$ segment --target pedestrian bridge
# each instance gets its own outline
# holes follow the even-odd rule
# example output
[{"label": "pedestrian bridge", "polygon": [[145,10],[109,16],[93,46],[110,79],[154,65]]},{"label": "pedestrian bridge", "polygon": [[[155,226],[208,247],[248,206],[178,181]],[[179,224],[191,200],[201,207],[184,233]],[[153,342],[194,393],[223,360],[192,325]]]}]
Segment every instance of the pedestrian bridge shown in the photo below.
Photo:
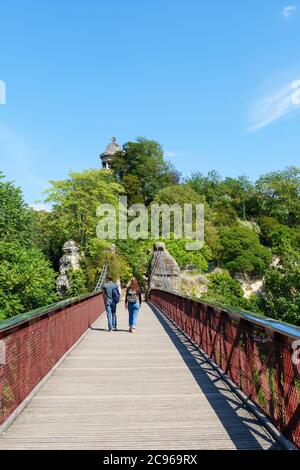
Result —
[{"label": "pedestrian bridge", "polygon": [[235,311],[228,311],[220,306],[206,304],[177,294],[156,289],[151,291],[148,304],[143,302],[136,334],[128,334],[127,313],[121,303],[118,310],[118,332],[108,332],[101,293],[97,293],[63,302],[0,323],[0,394],[1,398],[0,419],[0,449],[276,449],[300,446],[299,404],[299,367],[291,362],[292,342],[300,334],[297,328],[286,331],[286,326],[276,322],[272,323]]}]

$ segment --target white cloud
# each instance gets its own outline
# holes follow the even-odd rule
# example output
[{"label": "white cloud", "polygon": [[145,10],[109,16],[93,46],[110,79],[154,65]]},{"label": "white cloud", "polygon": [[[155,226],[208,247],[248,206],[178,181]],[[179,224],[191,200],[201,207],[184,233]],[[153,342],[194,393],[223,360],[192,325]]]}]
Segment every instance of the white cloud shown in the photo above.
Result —
[{"label": "white cloud", "polygon": [[165,156],[170,158],[171,157],[176,157],[177,155],[178,154],[172,151],[165,151],[164,154]]},{"label": "white cloud", "polygon": [[284,84],[268,93],[264,96],[258,99],[253,108],[250,114],[250,126],[248,130],[253,132],[265,127],[282,118],[295,114],[300,111],[300,80],[295,80]]},{"label": "white cloud", "polygon": [[47,212],[51,212],[51,206],[47,204],[43,203],[32,203],[34,204],[30,204],[30,207],[36,211],[42,211],[42,210]]},{"label": "white cloud", "polygon": [[182,152],[166,151],[164,152],[164,156],[168,158],[177,157],[183,157],[184,155],[184,153]]},{"label": "white cloud", "polygon": [[282,11],[282,15],[286,18],[290,18],[290,17],[292,14],[296,9],[296,7],[292,5],[284,7]]}]

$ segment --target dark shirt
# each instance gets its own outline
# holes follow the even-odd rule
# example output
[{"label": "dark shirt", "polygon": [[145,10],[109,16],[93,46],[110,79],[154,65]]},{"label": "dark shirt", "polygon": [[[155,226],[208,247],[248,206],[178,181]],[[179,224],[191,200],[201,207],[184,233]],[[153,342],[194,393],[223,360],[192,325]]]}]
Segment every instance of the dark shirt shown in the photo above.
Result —
[{"label": "dark shirt", "polygon": [[130,294],[135,294],[140,304],[142,303],[141,293],[140,289],[139,291],[136,291],[128,287],[126,291],[125,302],[126,303],[128,303],[128,298],[130,298]]},{"label": "dark shirt", "polygon": [[105,283],[102,288],[103,289],[104,299],[106,301],[113,301],[113,298],[112,293],[115,288],[117,288],[117,286],[114,282],[110,281],[106,283]]}]

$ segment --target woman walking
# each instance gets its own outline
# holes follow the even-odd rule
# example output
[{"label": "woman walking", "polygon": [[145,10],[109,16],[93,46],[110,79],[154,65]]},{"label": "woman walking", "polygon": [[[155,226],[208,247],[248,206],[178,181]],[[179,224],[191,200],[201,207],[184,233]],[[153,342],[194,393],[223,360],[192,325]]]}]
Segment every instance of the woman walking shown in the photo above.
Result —
[{"label": "woman walking", "polygon": [[126,291],[125,303],[125,307],[129,312],[129,332],[134,333],[136,327],[137,319],[141,304],[141,290],[137,281],[134,277],[131,280],[129,285]]}]

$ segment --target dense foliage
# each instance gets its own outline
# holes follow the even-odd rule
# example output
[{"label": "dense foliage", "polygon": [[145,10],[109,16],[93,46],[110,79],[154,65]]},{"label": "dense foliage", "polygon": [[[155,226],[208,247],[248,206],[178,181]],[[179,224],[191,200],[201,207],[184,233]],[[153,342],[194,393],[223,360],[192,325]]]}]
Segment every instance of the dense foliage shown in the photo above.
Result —
[{"label": "dense foliage", "polygon": [[4,176],[0,171],[0,242],[11,241],[20,241],[23,245],[27,245],[31,243],[33,235],[33,223],[31,211],[29,210],[24,201],[20,188],[15,187],[13,183],[4,181],[3,182]]},{"label": "dense foliage", "polygon": [[[185,248],[186,239],[177,240],[173,233],[165,242],[168,250],[185,272],[195,274],[194,280],[205,277],[207,285],[206,297],[232,306],[255,311],[300,325],[300,256],[300,169],[293,167],[263,175],[254,183],[245,176],[223,178],[214,170],[206,175],[195,173],[181,181],[179,174],[171,164],[164,159],[162,147],[157,142],[139,137],[135,142],[127,142],[113,158],[111,170],[89,170],[79,173],[71,173],[68,179],[52,182],[47,194],[47,201],[52,203],[52,210],[48,212],[30,210],[25,203],[20,189],[0,176],[0,319],[52,302],[56,299],[55,281],[64,242],[71,239],[76,242],[82,254],[80,269],[69,274],[70,289],[67,294],[71,296],[90,291],[94,288],[103,264],[108,262],[113,277],[125,284],[132,275],[136,276],[141,284],[146,287],[152,251],[153,241],[141,234],[139,240],[123,239],[101,240],[97,237],[96,228],[99,221],[98,207],[102,202],[118,206],[119,196],[127,195],[129,205],[144,203],[150,216],[152,204],[174,204],[203,203],[205,208],[205,244],[201,250],[188,252]],[[246,296],[240,279],[249,283],[261,281],[263,285],[258,295]]]},{"label": "dense foliage", "polygon": [[261,299],[262,309],[270,315],[271,317],[291,323],[300,325],[299,317],[300,307],[300,266],[291,264],[278,269],[272,268],[267,274],[265,280],[265,296]]},{"label": "dense foliage", "polygon": [[142,199],[147,205],[153,200],[157,192],[162,188],[173,183],[178,182],[179,176],[171,164],[165,161],[163,155],[163,151],[161,147],[157,142],[143,138],[138,138],[136,142],[128,142],[123,145],[123,149],[115,155],[112,164],[112,168],[119,182],[125,186],[128,181],[129,174],[131,177],[129,192],[130,197],[134,196],[134,199]]},{"label": "dense foliage", "polygon": [[38,249],[33,247],[29,248],[25,248],[20,243],[6,242],[0,242],[0,319],[13,316],[54,302],[57,298],[54,290],[55,282],[55,272],[49,267],[49,263]]},{"label": "dense foliage", "polygon": [[224,304],[228,304],[237,307],[243,306],[243,291],[238,281],[232,278],[228,273],[224,272],[225,273],[214,273],[209,276],[209,282],[207,294],[207,298],[213,299]]},{"label": "dense foliage", "polygon": [[219,248],[217,252],[217,256],[222,264],[226,268],[233,274],[239,273],[240,272],[258,276],[264,274],[272,260],[271,251],[260,243],[259,236],[251,229],[244,227],[230,227],[221,231],[219,242]]},{"label": "dense foliage", "polygon": [[20,189],[15,187],[13,183],[5,182],[1,177],[0,182],[0,295],[0,319],[14,316],[27,310],[31,310],[51,303],[57,299],[55,291],[55,273],[49,262],[38,248],[34,245],[34,220],[32,212],[25,204]]},{"label": "dense foliage", "polygon": [[[266,315],[300,325],[299,281],[300,223],[300,168],[289,167],[281,171],[273,172],[262,176],[253,184],[245,177],[223,179],[214,171],[205,176],[199,173],[193,175],[185,181],[198,193],[205,196],[210,208],[206,213],[206,241],[212,249],[212,257],[216,264],[229,271],[229,273],[211,278],[207,294],[210,299],[218,299],[227,304],[261,312]],[[230,272],[232,280],[238,275],[246,277],[249,282],[262,278],[263,286],[258,296],[253,296],[249,299],[241,298],[228,276]]]}]

